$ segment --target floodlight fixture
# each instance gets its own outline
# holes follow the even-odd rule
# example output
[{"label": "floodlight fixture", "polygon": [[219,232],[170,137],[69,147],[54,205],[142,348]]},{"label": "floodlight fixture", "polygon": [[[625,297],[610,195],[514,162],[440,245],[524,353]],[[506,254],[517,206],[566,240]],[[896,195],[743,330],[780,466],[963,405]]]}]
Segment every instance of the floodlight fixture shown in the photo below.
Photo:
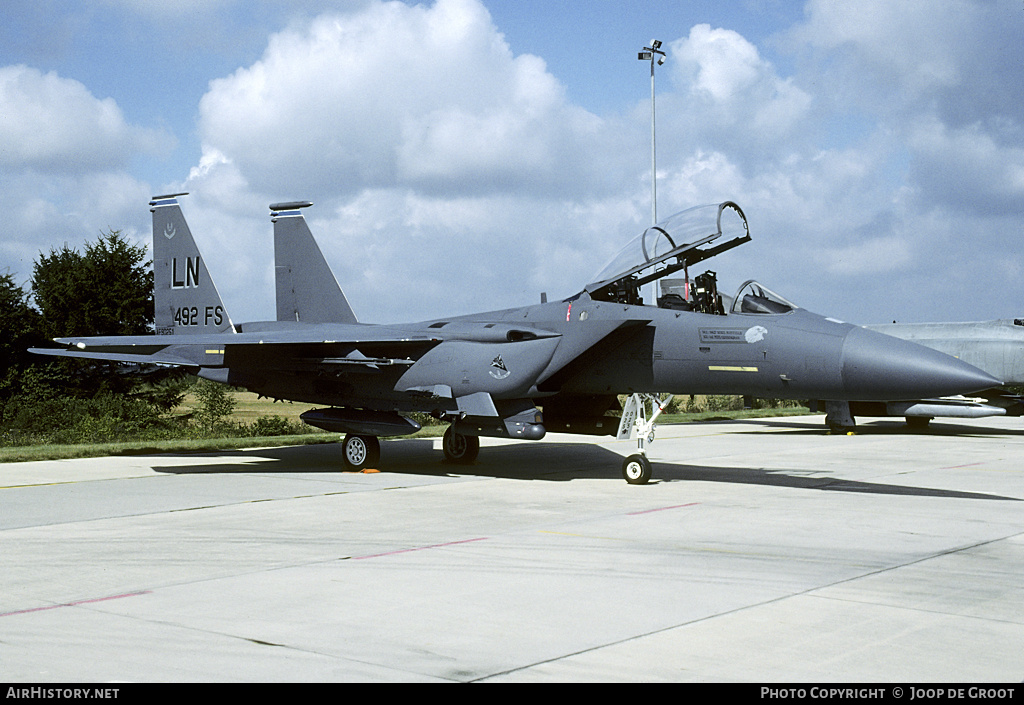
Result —
[{"label": "floodlight fixture", "polygon": [[638,60],[649,61],[651,68],[651,102],[652,106],[651,117],[651,159],[652,165],[651,169],[652,175],[652,224],[657,224],[656,193],[656,165],[655,112],[655,60],[658,66],[665,64],[666,53],[660,49],[662,42],[656,39],[652,39],[649,46],[645,46],[638,54]]}]

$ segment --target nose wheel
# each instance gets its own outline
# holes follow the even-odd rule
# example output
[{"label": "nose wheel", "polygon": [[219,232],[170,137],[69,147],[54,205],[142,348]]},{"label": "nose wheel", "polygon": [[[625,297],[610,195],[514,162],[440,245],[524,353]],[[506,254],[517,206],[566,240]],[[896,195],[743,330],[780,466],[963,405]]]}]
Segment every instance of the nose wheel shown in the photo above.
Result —
[{"label": "nose wheel", "polygon": [[651,463],[645,455],[639,454],[629,455],[623,462],[622,467],[622,474],[627,483],[632,484],[645,484],[650,480],[652,473]]}]

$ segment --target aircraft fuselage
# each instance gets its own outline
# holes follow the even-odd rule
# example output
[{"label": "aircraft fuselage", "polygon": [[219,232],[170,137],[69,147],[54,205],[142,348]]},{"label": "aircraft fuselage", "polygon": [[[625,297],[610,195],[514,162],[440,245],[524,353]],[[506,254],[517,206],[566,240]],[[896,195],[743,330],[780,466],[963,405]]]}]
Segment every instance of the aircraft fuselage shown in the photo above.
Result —
[{"label": "aircraft fuselage", "polygon": [[[595,301],[585,296],[572,300],[424,322],[400,327],[410,340],[410,357],[404,364],[372,365],[333,364],[319,352],[305,370],[274,371],[274,358],[261,359],[250,346],[239,347],[237,355],[226,355],[227,381],[265,395],[310,403],[401,411],[455,411],[460,397],[484,393],[494,400],[541,399],[557,395],[599,395],[633,393],[739,394],[782,399],[837,398],[852,400],[901,400],[978,389],[991,384],[991,379],[945,355],[801,309],[775,314],[733,313],[722,315]],[[380,328],[364,324],[308,324],[309,331],[322,331],[325,340],[344,329],[346,341],[360,338],[351,330]],[[374,357],[373,342],[339,348],[338,358],[356,348],[361,356]]]}]

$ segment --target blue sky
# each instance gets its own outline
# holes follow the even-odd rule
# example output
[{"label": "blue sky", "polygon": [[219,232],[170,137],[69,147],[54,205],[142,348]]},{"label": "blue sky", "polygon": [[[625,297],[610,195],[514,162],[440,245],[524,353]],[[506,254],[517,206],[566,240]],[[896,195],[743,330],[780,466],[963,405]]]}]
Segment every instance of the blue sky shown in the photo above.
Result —
[{"label": "blue sky", "polygon": [[270,202],[309,198],[308,221],[362,321],[395,322],[519,305],[573,293],[649,220],[649,68],[635,53],[654,36],[666,43],[668,62],[657,70],[659,216],[703,203],[734,199],[746,210],[755,241],[710,263],[726,292],[753,277],[811,310],[857,322],[991,319],[1022,316],[1024,198],[1024,5],[1018,0],[864,0],[860,2],[560,2],[552,0],[440,0],[418,4],[355,0],[295,2],[196,0],[165,4],[139,0],[7,0],[0,24],[0,267],[26,282],[37,254],[66,243],[78,247],[108,228],[122,229],[141,244],[150,242],[148,198],[163,192],[190,191],[181,204],[235,321],[273,316]]}]

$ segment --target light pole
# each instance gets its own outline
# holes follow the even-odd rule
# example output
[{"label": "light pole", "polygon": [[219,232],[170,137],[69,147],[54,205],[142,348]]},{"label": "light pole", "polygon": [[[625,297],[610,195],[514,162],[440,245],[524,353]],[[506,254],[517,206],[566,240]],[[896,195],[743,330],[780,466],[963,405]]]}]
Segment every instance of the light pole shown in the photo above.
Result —
[{"label": "light pole", "polygon": [[651,100],[652,104],[651,117],[651,150],[652,172],[652,225],[657,223],[656,192],[656,165],[655,132],[655,62],[659,65],[664,64],[666,55],[660,48],[662,44],[660,40],[652,39],[649,47],[644,47],[642,51],[638,53],[638,60],[645,60],[650,62],[651,85]]}]

